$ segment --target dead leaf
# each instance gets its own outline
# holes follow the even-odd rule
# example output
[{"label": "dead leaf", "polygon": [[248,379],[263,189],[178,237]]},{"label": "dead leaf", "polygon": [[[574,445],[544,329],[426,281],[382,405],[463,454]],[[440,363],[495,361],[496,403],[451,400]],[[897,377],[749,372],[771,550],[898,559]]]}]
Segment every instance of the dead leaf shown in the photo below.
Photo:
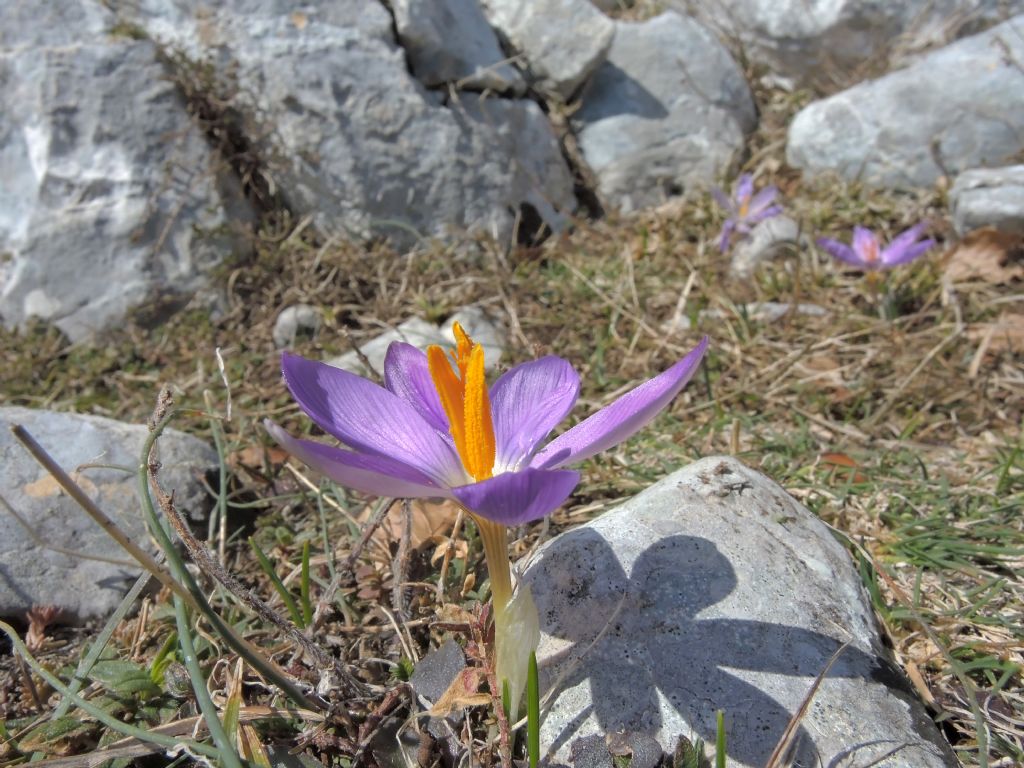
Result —
[{"label": "dead leaf", "polygon": [[795,372],[802,374],[801,383],[812,383],[831,394],[832,403],[843,403],[855,397],[843,379],[840,362],[831,355],[823,354],[809,356],[801,360],[794,366]]},{"label": "dead leaf", "polygon": [[229,453],[227,457],[227,463],[230,468],[237,470],[241,467],[256,469],[262,469],[266,463],[275,468],[284,464],[289,457],[288,453],[282,449],[275,447],[266,447],[259,445],[251,445],[242,449]]},{"label": "dead leaf", "polygon": [[431,717],[438,718],[443,718],[448,716],[458,709],[489,704],[491,700],[490,694],[479,693],[479,688],[484,676],[483,669],[472,667],[461,671],[446,690],[428,712]]},{"label": "dead leaf", "polygon": [[[411,500],[410,505],[412,516],[412,527],[410,545],[413,550],[417,550],[430,543],[446,545],[449,534],[460,509],[455,502],[448,500],[437,502],[422,500]],[[404,529],[404,512],[402,504],[394,504],[371,539],[385,551],[389,551],[392,544],[401,541]],[[372,516],[369,506],[360,516],[360,522],[365,522]]]},{"label": "dead leaf", "polygon": [[821,454],[819,458],[821,464],[835,468],[835,474],[842,476],[844,480],[851,480],[858,483],[866,482],[867,478],[863,473],[859,471],[860,465],[851,457],[843,453],[834,453],[830,452]]},{"label": "dead leaf", "polygon": [[296,29],[301,30],[305,28],[308,23],[308,19],[307,15],[298,11],[296,11],[291,14],[290,18],[291,22]]},{"label": "dead leaf", "polygon": [[476,617],[469,611],[456,604],[445,602],[437,611],[437,618],[438,622],[448,625],[471,625],[476,621]]},{"label": "dead leaf", "polygon": [[945,272],[947,278],[953,282],[963,282],[979,280],[994,285],[1001,285],[1024,278],[1024,237],[999,231],[989,226],[969,232],[948,254]]},{"label": "dead leaf", "polygon": [[431,564],[435,565],[442,560],[451,543],[451,559],[465,559],[468,555],[468,543],[465,539],[461,538],[453,542],[447,537],[434,537],[440,538],[430,559]]},{"label": "dead leaf", "polygon": [[1008,312],[1004,312],[996,321],[988,323],[976,323],[969,325],[966,331],[967,338],[972,341],[979,342],[988,339],[987,346],[988,351],[997,353],[1006,351],[1019,352],[1024,349],[1024,314]]}]

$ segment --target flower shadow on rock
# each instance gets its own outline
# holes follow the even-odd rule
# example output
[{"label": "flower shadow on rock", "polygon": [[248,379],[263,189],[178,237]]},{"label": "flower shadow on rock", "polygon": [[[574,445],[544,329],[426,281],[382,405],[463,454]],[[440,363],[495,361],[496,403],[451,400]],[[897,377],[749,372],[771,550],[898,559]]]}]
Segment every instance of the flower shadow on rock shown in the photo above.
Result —
[{"label": "flower shadow on rock", "polygon": [[[707,539],[683,535],[668,536],[641,553],[628,578],[608,544],[596,531],[583,529],[565,535],[575,537],[570,556],[551,552],[527,573],[540,611],[542,630],[573,644],[542,662],[542,690],[564,675],[557,695],[589,679],[592,705],[561,730],[550,748],[553,752],[574,739],[578,728],[592,711],[603,733],[626,732],[654,735],[663,727],[659,690],[701,739],[714,743],[716,709],[726,709],[729,758],[753,765],[764,764],[793,715],[774,697],[728,672],[727,668],[807,678],[807,690],[842,642],[803,628],[759,621],[722,618],[697,619],[698,614],[728,596],[737,586],[736,572],[714,544]],[[828,677],[858,677],[892,684],[901,678],[885,670],[879,658],[849,646],[830,670]],[[794,756],[797,765],[818,765],[818,758],[810,735],[801,727]],[[668,733],[662,747],[671,752],[676,735]],[[592,642],[610,620],[611,624],[596,645]]]}]

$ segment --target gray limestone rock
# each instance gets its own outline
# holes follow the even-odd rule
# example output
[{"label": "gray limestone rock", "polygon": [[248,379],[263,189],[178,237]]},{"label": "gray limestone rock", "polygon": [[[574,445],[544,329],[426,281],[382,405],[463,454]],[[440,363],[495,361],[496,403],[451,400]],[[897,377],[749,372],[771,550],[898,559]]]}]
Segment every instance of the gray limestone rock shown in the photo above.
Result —
[{"label": "gray limestone rock", "polygon": [[280,349],[294,345],[296,338],[302,334],[314,335],[321,325],[321,317],[319,312],[315,307],[305,304],[299,304],[287,307],[279,313],[272,332],[272,336],[276,347]]},{"label": "gray limestone rock", "polygon": [[792,250],[799,244],[800,228],[796,221],[785,215],[779,215],[764,220],[755,225],[747,235],[738,241],[734,247],[730,267],[732,275],[739,278],[749,278],[759,265],[774,258],[787,250]]},{"label": "gray limestone rock", "polygon": [[999,168],[974,169],[961,173],[957,178],[950,193],[954,227],[958,234],[962,235],[976,228],[992,226],[1001,231],[1024,234],[1024,164]]},{"label": "gray limestone rock", "polygon": [[[438,326],[416,317],[409,319],[383,334],[360,346],[360,350],[378,374],[383,374],[384,361],[388,348],[392,342],[403,341],[423,350],[432,345],[438,345],[449,349],[454,343],[452,330],[455,322],[459,322],[467,334],[484,348],[486,369],[492,370],[497,366],[505,349],[505,332],[478,307],[468,307],[454,314],[443,325]],[[338,357],[325,361],[330,365],[364,376],[368,373],[359,356],[353,350]]]},{"label": "gray limestone rock", "polygon": [[[39,546],[8,509],[7,504],[51,547],[130,562],[130,557],[61,489],[53,478],[18,444],[9,428],[20,423],[75,480],[96,504],[139,544],[148,541],[137,491],[136,469],[148,428],[99,417],[4,406],[0,410],[0,485],[6,505],[0,511],[0,616],[21,618],[32,605],[57,606],[66,620],[84,621],[111,613],[140,572],[140,568],[86,559]],[[203,441],[175,430],[167,430],[159,441],[161,476],[165,490],[173,490],[176,503],[181,512],[201,518],[210,506],[200,476],[217,468],[217,453]],[[106,466],[77,468],[89,464]]]},{"label": "gray limestone rock", "polygon": [[727,38],[739,41],[748,57],[771,68],[774,74],[801,83],[828,84],[835,82],[848,84],[850,77],[860,70],[875,68],[892,59],[978,32],[1024,10],[1023,0],[828,0],[670,0],[673,6],[686,9],[718,30]]},{"label": "gray limestone rock", "polygon": [[614,23],[587,0],[482,0],[483,8],[492,26],[523,56],[526,65],[540,87],[553,92],[565,100],[569,99],[604,60],[615,32]]},{"label": "gray limestone rock", "polygon": [[694,185],[708,185],[733,163],[743,148],[744,134],[755,127],[756,115],[751,93],[739,68],[713,34],[693,20],[670,12],[642,23],[616,22],[616,34],[606,62],[598,69],[581,95],[582,106],[573,117],[584,158],[598,179],[598,192],[605,201],[625,211],[662,203],[668,196],[681,194]]},{"label": "gray limestone rock", "polygon": [[[124,11],[126,20],[138,24],[160,42],[210,64],[227,82],[243,130],[293,211],[312,215],[318,227],[328,234],[354,237],[387,236],[398,246],[414,244],[421,237],[443,236],[468,230],[507,240],[524,205],[559,212],[546,221],[554,229],[575,206],[571,178],[555,136],[539,107],[531,101],[482,100],[477,94],[428,91],[407,71],[405,53],[394,39],[392,19],[381,4],[364,0],[317,0],[298,9],[283,0],[227,0],[212,6],[202,0],[139,0]],[[489,122],[485,115],[493,113],[501,118]]]},{"label": "gray limestone rock", "polygon": [[525,567],[524,580],[530,585],[540,614],[542,637],[538,653],[542,690],[554,686],[557,696],[542,726],[541,739],[558,762],[568,762],[576,744],[595,734],[639,734],[655,738],[670,753],[680,736],[714,743],[716,709],[725,709],[729,766],[762,766],[828,659],[849,641],[822,683],[801,723],[796,745],[797,765],[875,765],[887,768],[951,768],[959,764],[903,676],[886,655],[869,600],[850,557],[824,524],[773,482],[733,458],[705,458],[669,476],[611,512],[546,544]]},{"label": "gray limestone rock", "polygon": [[8,327],[22,326],[34,316],[54,323],[75,342],[118,324],[135,311],[143,322],[157,322],[207,287],[209,273],[243,243],[227,225],[231,221],[249,222],[252,214],[235,179],[209,148],[149,41],[107,35],[116,18],[93,0],[54,0],[37,7],[30,3],[0,3],[0,255],[0,320]]},{"label": "gray limestone rock", "polygon": [[392,9],[399,38],[409,58],[416,77],[428,87],[453,82],[462,90],[489,90],[522,94],[526,84],[517,70],[507,61],[497,38],[476,0],[393,0]]},{"label": "gray limestone rock", "polygon": [[805,107],[790,124],[786,154],[789,163],[810,173],[836,172],[845,177],[892,188],[911,188],[931,185],[941,176],[970,168],[1005,163],[1024,149],[1024,71],[1017,62],[1024,61],[1024,14],[985,32],[959,41],[923,56],[910,66],[873,81],[866,82]]}]

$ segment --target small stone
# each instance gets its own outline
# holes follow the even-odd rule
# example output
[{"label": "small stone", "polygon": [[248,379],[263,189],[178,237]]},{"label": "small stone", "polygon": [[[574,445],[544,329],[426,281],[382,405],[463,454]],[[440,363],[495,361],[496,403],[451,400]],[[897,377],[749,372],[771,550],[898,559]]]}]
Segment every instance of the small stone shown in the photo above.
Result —
[{"label": "small stone", "polygon": [[[469,307],[456,313],[441,327],[415,317],[405,321],[393,329],[358,347],[378,374],[383,374],[385,357],[390,344],[396,341],[403,341],[423,350],[432,345],[438,345],[446,348],[453,347],[454,339],[451,329],[456,321],[460,322],[467,333],[484,348],[486,370],[493,370],[500,360],[505,342],[503,331],[478,308]],[[353,350],[340,356],[326,360],[327,364],[364,376],[368,373],[362,360]]]},{"label": "small stone", "polygon": [[[56,481],[17,442],[9,428],[20,423],[120,528],[135,542],[149,542],[142,514],[135,471],[149,429],[100,417],[3,406],[0,410],[0,484],[6,501],[51,547],[129,562],[132,558],[60,488]],[[33,605],[58,606],[67,619],[82,621],[103,617],[115,609],[141,569],[76,556],[39,546],[16,519],[5,510],[0,510],[0,616],[21,618]],[[215,450],[200,439],[169,429],[159,440],[160,479],[165,491],[173,491],[176,505],[181,513],[201,519],[211,504],[200,477],[216,468],[218,461]],[[110,466],[75,469],[91,462]],[[128,471],[108,467],[128,467]]]},{"label": "small stone", "polygon": [[466,668],[465,656],[460,646],[450,637],[441,647],[430,652],[417,663],[409,682],[417,695],[423,697],[433,705],[446,692],[458,673]]},{"label": "small stone", "polygon": [[568,763],[579,740],[620,733],[648,735],[670,754],[680,737],[714,744],[717,709],[725,710],[729,765],[739,768],[762,766],[832,655],[843,648],[800,721],[794,765],[872,764],[894,768],[954,768],[958,761],[886,649],[876,624],[873,609],[850,557],[825,524],[772,481],[731,457],[710,457],[679,470],[597,520],[553,538],[524,566],[523,579],[533,590],[543,632],[538,651],[542,693],[557,683],[551,708],[541,727],[541,743],[555,745],[553,760]]},{"label": "small stone", "polygon": [[462,90],[489,90],[522,94],[526,84],[516,69],[507,61],[496,36],[476,0],[394,0],[392,5],[398,36],[409,57],[415,76],[428,87],[453,82]]},{"label": "small stone", "polygon": [[[813,317],[827,317],[830,311],[820,305],[805,303],[771,302],[753,302],[737,305],[735,313],[718,308],[711,308],[699,311],[698,325],[710,320],[720,320],[738,314],[750,322],[773,323],[788,315],[801,315]],[[661,326],[666,333],[671,333],[688,330],[692,327],[688,316],[680,314],[671,318]]]},{"label": "small stone", "polygon": [[483,0],[484,11],[490,22],[523,56],[528,69],[541,87],[552,91],[567,101],[604,60],[615,32],[614,23],[586,0]]},{"label": "small stone", "polygon": [[748,234],[735,242],[730,268],[732,275],[738,278],[749,278],[759,265],[787,252],[793,252],[798,244],[800,229],[796,221],[785,215],[778,215],[764,220],[755,225]]},{"label": "small stone", "polygon": [[961,236],[974,229],[989,226],[1011,234],[1024,234],[1024,164],[999,168],[983,169],[973,169],[960,174],[953,185],[950,194],[954,228]]},{"label": "small stone", "polygon": [[281,311],[276,319],[272,334],[275,346],[280,349],[293,346],[296,340],[301,334],[314,335],[319,329],[321,322],[320,312],[315,307],[305,304],[300,304],[288,307]]}]

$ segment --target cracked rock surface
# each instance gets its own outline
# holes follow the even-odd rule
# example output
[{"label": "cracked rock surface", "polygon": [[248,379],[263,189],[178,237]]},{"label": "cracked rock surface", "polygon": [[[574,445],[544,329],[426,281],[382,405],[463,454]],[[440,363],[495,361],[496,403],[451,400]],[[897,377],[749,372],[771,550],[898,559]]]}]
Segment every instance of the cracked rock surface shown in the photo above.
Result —
[{"label": "cracked rock surface", "polygon": [[0,143],[0,252],[8,256],[0,262],[0,318],[7,327],[23,326],[34,317],[51,322],[76,342],[118,323],[142,306],[152,322],[180,307],[205,287],[208,274],[233,250],[245,248],[229,222],[246,222],[253,216],[234,177],[224,168],[188,115],[151,42],[108,35],[116,19],[99,4],[85,0],[53,0],[36,8],[30,3],[0,3]]},{"label": "cracked rock surface", "polygon": [[378,3],[365,0],[323,0],[298,6],[282,0],[228,0],[211,9],[200,0],[141,0],[133,19],[160,42],[181,49],[196,59],[213,61],[218,72],[232,74],[233,106],[241,113],[244,133],[252,138],[292,210],[312,216],[323,231],[359,237],[386,235],[398,245],[415,243],[418,237],[443,236],[454,230],[482,231],[507,242],[521,207],[528,204],[555,230],[575,207],[571,178],[550,125],[535,103],[523,100],[485,99],[467,92],[448,102],[444,93],[426,90],[406,69],[405,53],[393,36],[391,15]]},{"label": "cracked rock surface", "polygon": [[671,0],[671,6],[691,12],[727,37],[741,41],[748,56],[777,75],[801,83],[840,83],[852,73],[868,68],[877,71],[877,64],[978,32],[1024,11],[1024,0],[854,0],[716,0],[710,3],[691,0]]},{"label": "cracked rock surface", "polygon": [[989,30],[928,53],[904,69],[858,85],[807,106],[794,117],[788,132],[787,161],[810,175],[833,172],[877,186],[900,189],[930,186],[941,176],[976,167],[1006,164],[1024,149],[1024,72],[1018,63],[1024,60],[1024,13]]},{"label": "cracked rock surface", "polygon": [[756,113],[750,90],[739,67],[719,41],[695,20],[670,12],[641,23],[616,22],[614,40],[606,62],[597,70],[581,95],[582,105],[573,117],[583,155],[596,176],[599,196],[613,205],[627,212],[664,202],[667,197],[711,184],[737,160],[744,144],[744,135],[756,126]]}]

